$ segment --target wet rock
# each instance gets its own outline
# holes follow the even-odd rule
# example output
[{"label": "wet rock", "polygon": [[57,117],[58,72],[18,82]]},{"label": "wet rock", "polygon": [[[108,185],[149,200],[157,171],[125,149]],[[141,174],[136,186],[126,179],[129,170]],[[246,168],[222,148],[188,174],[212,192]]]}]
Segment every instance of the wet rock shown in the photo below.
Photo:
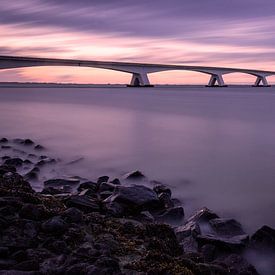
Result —
[{"label": "wet rock", "polygon": [[33,169],[24,175],[24,179],[27,180],[37,180],[38,178],[38,173],[33,170],[37,168],[37,167]]},{"label": "wet rock", "polygon": [[68,186],[66,185],[70,186],[74,186],[78,184],[79,184],[79,180],[77,179],[51,179],[44,182],[44,184],[45,187],[59,187]]},{"label": "wet rock", "polygon": [[10,159],[12,157],[8,156],[4,156],[3,155],[2,160]]},{"label": "wet rock", "polygon": [[34,149],[37,150],[44,150],[45,149],[41,144],[40,146],[39,144],[35,146]]},{"label": "wet rock", "polygon": [[[125,212],[125,208],[120,203],[112,202],[108,202],[106,203],[105,204],[105,208],[106,214],[114,217],[121,217],[123,216]],[[108,198],[107,199],[108,201]]]},{"label": "wet rock", "polygon": [[99,190],[100,194],[102,192],[108,191],[113,192],[116,186],[117,185],[110,184],[112,183],[102,182],[99,186]]},{"label": "wet rock", "polygon": [[26,139],[22,141],[21,144],[26,145],[32,145],[35,143],[30,139]]},{"label": "wet rock", "polygon": [[242,228],[241,224],[235,220],[233,219],[229,219],[217,218],[215,219],[211,219],[209,222],[211,226],[217,235],[228,236],[244,235],[245,233]]},{"label": "wet rock", "polygon": [[174,204],[171,198],[171,194],[170,196],[169,193],[160,193],[158,196],[158,197],[164,208],[166,208],[166,209],[174,207]]},{"label": "wet rock", "polygon": [[158,184],[154,186],[153,189],[159,196],[161,193],[168,194],[171,198],[172,193],[170,189],[170,187],[169,189],[166,185],[162,184]]},{"label": "wet rock", "polygon": [[81,183],[77,189],[79,191],[86,190],[84,189],[89,189],[93,191],[94,192],[96,192],[98,189],[98,185],[99,187],[98,183],[92,182],[93,181],[89,181],[87,182]]},{"label": "wet rock", "polygon": [[130,172],[124,175],[124,179],[129,180],[142,180],[146,178],[140,171],[136,170],[137,171]]},{"label": "wet rock", "polygon": [[115,185],[120,185],[121,183],[119,179],[117,178],[116,178],[111,181],[109,182]]},{"label": "wet rock", "polygon": [[214,260],[216,251],[216,247],[215,245],[207,244],[205,245],[204,245],[200,248],[200,252],[201,252],[205,260],[205,261],[210,262]]},{"label": "wet rock", "polygon": [[245,234],[243,235],[238,235],[229,237],[225,237],[210,235],[199,235],[196,237],[199,247],[201,247],[206,244],[211,244],[223,250],[235,252],[241,252],[247,245],[249,240],[249,236]]},{"label": "wet rock", "polygon": [[5,159],[4,165],[13,166],[15,167],[22,166],[23,162],[24,161],[20,158],[11,158],[6,160]]},{"label": "wet rock", "polygon": [[264,251],[270,251],[274,253],[275,253],[275,231],[274,229],[270,227],[265,225],[258,230],[251,236],[250,245],[252,248]]},{"label": "wet rock", "polygon": [[102,191],[104,192],[100,192],[100,197],[103,201],[104,200],[111,196],[112,194],[112,192],[110,191]]},{"label": "wet rock", "polygon": [[109,178],[108,176],[102,176],[98,178],[97,181],[97,182],[99,185],[104,182],[108,182]]},{"label": "wet rock", "polygon": [[13,172],[12,173],[16,172],[16,167],[8,165],[1,165],[0,168],[0,176],[1,176],[9,172]]},{"label": "wet rock", "polygon": [[155,209],[159,207],[160,207],[160,202],[155,192],[149,188],[142,185],[134,185],[129,187],[121,186],[116,186],[116,187],[113,193],[110,197],[105,200],[105,202],[114,202],[122,205],[127,211],[132,212]]},{"label": "wet rock", "polygon": [[54,235],[60,235],[64,233],[67,229],[67,223],[60,217],[57,216],[50,219],[42,224],[42,230],[46,233]]},{"label": "wet rock", "polygon": [[83,219],[83,213],[79,210],[76,208],[72,207],[70,208],[69,208],[62,213],[63,218],[64,216],[65,221],[69,222],[70,223],[81,223]]},{"label": "wet rock", "polygon": [[169,209],[163,213],[163,214],[156,217],[156,221],[157,220],[161,222],[165,222],[171,224],[178,224],[182,222],[184,218],[184,211],[183,207],[175,207],[170,209]]},{"label": "wet rock", "polygon": [[96,211],[97,213],[100,209],[98,202],[87,196],[73,195],[67,200],[66,205],[69,207],[74,207],[79,209],[87,213]]},{"label": "wet rock", "polygon": [[8,143],[8,139],[6,138],[1,138],[0,141],[0,143]]},{"label": "wet rock", "polygon": [[49,214],[44,205],[30,204],[25,204],[19,213],[20,217],[26,219],[34,220],[38,221],[45,218],[49,217]]},{"label": "wet rock", "polygon": [[45,188],[41,191],[41,194],[50,195],[54,195],[61,194],[64,192],[56,188],[52,187],[47,187]]}]

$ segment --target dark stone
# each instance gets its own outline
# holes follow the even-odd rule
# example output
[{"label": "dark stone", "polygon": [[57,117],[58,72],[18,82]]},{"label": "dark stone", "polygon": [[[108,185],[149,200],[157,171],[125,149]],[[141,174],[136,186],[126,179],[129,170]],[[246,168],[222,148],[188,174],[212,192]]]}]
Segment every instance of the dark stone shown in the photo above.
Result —
[{"label": "dark stone", "polygon": [[211,226],[217,235],[228,236],[244,235],[245,233],[242,228],[241,224],[235,220],[233,219],[229,219],[217,218],[215,219],[211,219],[209,222]]},{"label": "dark stone", "polygon": [[8,165],[1,165],[0,168],[0,175],[3,175],[9,172],[13,172],[12,173],[16,172],[16,167]]},{"label": "dark stone", "polygon": [[162,193],[166,193],[167,194],[171,197],[172,193],[170,189],[170,187],[169,189],[166,185],[162,184],[158,184],[154,186],[153,189],[158,195]]},{"label": "dark stone", "polygon": [[103,256],[102,256],[95,262],[95,266],[101,268],[108,269],[110,273],[108,274],[114,274],[116,272],[120,271],[119,264],[118,260],[114,258]]},{"label": "dark stone", "polygon": [[34,220],[38,221],[46,218],[50,215],[44,206],[45,205],[29,204],[25,204],[19,213],[20,217],[26,219]]},{"label": "dark stone", "polygon": [[0,258],[7,258],[9,255],[9,248],[7,247],[2,247],[1,245],[0,250]]},{"label": "dark stone", "polygon": [[29,172],[24,175],[24,179],[27,180],[31,180],[29,181],[33,180],[37,180],[38,178],[38,173],[33,171],[31,171]]},{"label": "dark stone", "polygon": [[99,185],[97,185],[99,184],[91,181],[89,181],[87,182],[81,183],[77,189],[79,191],[81,191],[87,189],[93,190],[95,193],[97,190]]},{"label": "dark stone", "polygon": [[67,229],[67,223],[60,217],[57,216],[50,219],[42,224],[42,230],[46,233],[56,235],[60,235],[64,233]]},{"label": "dark stone", "polygon": [[4,156],[3,155],[2,160],[10,159],[12,157],[8,156]]},{"label": "dark stone", "polygon": [[5,160],[4,165],[13,166],[17,167],[18,166],[22,166],[23,162],[24,161],[20,158],[12,158]]},{"label": "dark stone", "polygon": [[132,172],[126,174],[125,176],[124,174],[124,178],[127,180],[142,180],[146,178],[140,171],[137,170]]},{"label": "dark stone", "polygon": [[160,202],[155,192],[149,188],[142,185],[134,185],[129,187],[121,186],[116,186],[115,191],[114,189],[113,195],[106,199],[105,202],[113,202],[121,204],[127,211],[132,212],[155,209],[159,207],[160,207]]},{"label": "dark stone", "polygon": [[76,264],[75,264],[71,266],[66,269],[65,275],[77,274],[78,275],[84,275],[88,274],[87,272],[87,268],[91,265],[87,263],[78,263]]},{"label": "dark stone", "polygon": [[22,144],[27,145],[32,145],[35,143],[30,139],[26,139],[22,141]]},{"label": "dark stone", "polygon": [[166,211],[161,215],[156,217],[157,220],[162,222],[166,222],[172,224],[178,224],[183,221],[184,217],[184,211],[183,207],[176,207],[169,209]]},{"label": "dark stone", "polygon": [[196,237],[199,247],[201,247],[206,244],[210,244],[214,245],[220,249],[232,252],[240,252],[245,248],[248,243],[249,239],[249,236],[245,234],[246,235],[239,235],[228,237],[223,237],[211,235],[199,235]]},{"label": "dark stone", "polygon": [[121,217],[123,216],[125,212],[125,208],[119,203],[113,202],[109,202],[105,204],[106,212],[108,214],[111,216],[116,217]]},{"label": "dark stone", "polygon": [[51,179],[44,182],[44,184],[45,187],[62,187],[67,185],[72,186],[79,184],[79,180],[77,179]]},{"label": "dark stone", "polygon": [[203,245],[200,249],[200,252],[203,254],[205,261],[209,262],[213,261],[215,257],[216,247],[215,245],[209,244],[205,244],[207,245]]},{"label": "dark stone", "polygon": [[97,212],[101,209],[100,208],[97,202],[91,198],[87,196],[72,195],[67,201],[66,204],[69,207],[75,207],[85,212],[86,213],[93,212]]},{"label": "dark stone", "polygon": [[62,213],[63,218],[64,216],[65,221],[69,222],[70,223],[81,223],[83,219],[83,213],[79,210],[76,208],[72,207],[70,208],[69,208]]},{"label": "dark stone", "polygon": [[171,199],[171,195],[168,194],[170,193],[160,193],[158,196],[158,197],[164,208],[166,208],[166,209],[174,207],[174,204],[172,200]]},{"label": "dark stone", "polygon": [[275,253],[275,231],[274,229],[270,227],[265,225],[258,230],[251,236],[250,245],[253,248],[265,251],[270,251]]},{"label": "dark stone", "polygon": [[64,193],[60,190],[56,188],[52,187],[48,187],[44,188],[41,192],[41,194],[50,195],[54,195],[60,194]]},{"label": "dark stone", "polygon": [[35,260],[28,260],[17,264],[13,267],[15,270],[28,271],[39,270],[39,263]]},{"label": "dark stone", "polygon": [[97,183],[100,184],[104,182],[108,182],[109,178],[108,176],[102,176],[97,179]]},{"label": "dark stone", "polygon": [[22,143],[24,140],[25,139],[17,138],[12,140],[14,141],[13,142],[17,144],[22,144]]},{"label": "dark stone", "polygon": [[7,143],[8,141],[8,139],[6,138],[1,138],[0,141],[0,143]]},{"label": "dark stone", "polygon": [[41,150],[45,149],[43,146],[38,144],[39,145],[37,145],[33,148],[36,150]]},{"label": "dark stone", "polygon": [[102,182],[99,186],[99,192],[109,191],[113,192],[116,186],[117,185],[110,184],[112,183]]},{"label": "dark stone", "polygon": [[117,178],[116,178],[111,181],[109,182],[115,185],[120,185],[121,183],[119,179]]},{"label": "dark stone", "polygon": [[110,191],[102,191],[104,192],[100,192],[100,197],[103,201],[104,200],[111,196],[112,194],[112,192]]}]

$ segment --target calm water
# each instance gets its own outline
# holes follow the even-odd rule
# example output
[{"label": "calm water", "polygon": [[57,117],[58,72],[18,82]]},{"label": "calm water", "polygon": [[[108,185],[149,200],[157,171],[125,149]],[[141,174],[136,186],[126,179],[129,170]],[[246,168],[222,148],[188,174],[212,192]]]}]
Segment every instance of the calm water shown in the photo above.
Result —
[{"label": "calm water", "polygon": [[72,167],[70,172],[94,178],[102,174],[119,175],[130,170],[139,169],[152,179],[163,181],[171,186],[175,196],[183,200],[188,214],[195,209],[206,206],[224,216],[237,218],[251,232],[263,224],[275,227],[275,201],[274,197],[275,187],[275,88],[234,88],[164,87],[150,88],[151,89],[121,88],[0,88],[0,122],[1,136],[12,137],[30,137],[48,147],[50,151],[64,159],[75,159],[83,156],[84,160]]}]

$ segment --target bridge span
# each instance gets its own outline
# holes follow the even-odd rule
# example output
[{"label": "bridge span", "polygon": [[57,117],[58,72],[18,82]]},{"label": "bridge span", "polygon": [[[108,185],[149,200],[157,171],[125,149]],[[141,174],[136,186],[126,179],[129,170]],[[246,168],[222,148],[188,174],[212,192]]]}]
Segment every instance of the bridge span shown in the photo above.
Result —
[{"label": "bridge span", "polygon": [[267,79],[268,76],[275,75],[275,71],[265,71],[261,70],[233,68],[200,66],[180,65],[151,64],[145,63],[114,62],[102,61],[95,61],[81,60],[67,59],[45,58],[11,56],[0,56],[0,69],[8,69],[39,66],[68,66],[89,67],[113,70],[132,74],[132,78],[130,84],[126,86],[141,87],[148,87],[152,86],[149,81],[148,74],[162,71],[181,70],[198,72],[210,75],[210,79],[207,86],[212,87],[216,86],[221,87],[226,86],[222,75],[233,73],[243,73],[255,76],[256,78],[254,86],[259,87],[268,87],[269,85]]}]

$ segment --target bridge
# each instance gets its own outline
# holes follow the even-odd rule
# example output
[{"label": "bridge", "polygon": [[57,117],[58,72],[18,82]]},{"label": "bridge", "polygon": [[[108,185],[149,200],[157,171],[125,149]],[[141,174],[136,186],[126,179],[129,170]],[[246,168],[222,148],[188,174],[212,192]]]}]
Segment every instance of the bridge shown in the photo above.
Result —
[{"label": "bridge", "polygon": [[259,87],[268,87],[269,85],[267,79],[268,76],[275,75],[275,71],[269,71],[249,69],[232,68],[199,66],[179,65],[152,64],[144,63],[115,62],[79,60],[67,59],[44,58],[9,56],[0,56],[0,69],[7,69],[40,66],[68,66],[89,67],[119,71],[132,74],[132,78],[130,84],[126,86],[139,87],[151,87],[150,80],[149,82],[148,74],[164,71],[179,70],[199,72],[211,76],[207,86],[212,87],[216,86],[220,87],[224,87],[226,86],[222,75],[233,73],[243,73],[255,76],[256,78],[254,86]]}]

